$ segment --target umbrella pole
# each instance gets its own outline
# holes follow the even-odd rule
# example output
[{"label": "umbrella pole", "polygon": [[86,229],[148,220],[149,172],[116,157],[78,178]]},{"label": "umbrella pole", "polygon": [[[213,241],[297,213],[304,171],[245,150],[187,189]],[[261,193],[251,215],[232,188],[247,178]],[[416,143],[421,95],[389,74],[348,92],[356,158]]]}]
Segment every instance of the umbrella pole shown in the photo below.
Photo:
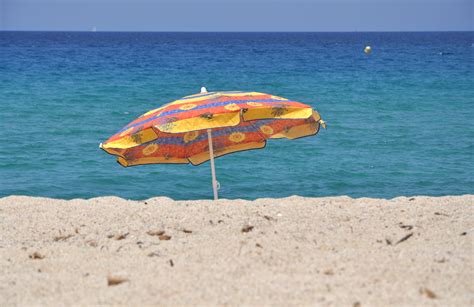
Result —
[{"label": "umbrella pole", "polygon": [[212,139],[211,129],[207,129],[208,138],[209,146],[210,161],[211,165],[212,183],[213,188],[214,200],[218,200],[217,183],[215,171],[214,156],[213,148]]}]

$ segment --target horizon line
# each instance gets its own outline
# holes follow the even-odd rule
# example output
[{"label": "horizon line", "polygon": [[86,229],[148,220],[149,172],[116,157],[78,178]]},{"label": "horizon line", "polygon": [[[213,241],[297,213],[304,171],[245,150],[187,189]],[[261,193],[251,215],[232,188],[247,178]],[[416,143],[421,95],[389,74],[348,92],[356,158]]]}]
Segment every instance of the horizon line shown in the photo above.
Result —
[{"label": "horizon line", "polygon": [[239,31],[235,30],[229,31],[204,31],[182,30],[102,30],[104,31],[98,30],[94,31],[88,30],[0,30],[0,32],[67,32],[90,33],[159,33],[422,33],[445,32],[474,32],[474,30],[365,30],[361,31],[357,30],[349,31],[350,30],[342,31],[329,30],[325,31],[316,30],[286,31]]}]

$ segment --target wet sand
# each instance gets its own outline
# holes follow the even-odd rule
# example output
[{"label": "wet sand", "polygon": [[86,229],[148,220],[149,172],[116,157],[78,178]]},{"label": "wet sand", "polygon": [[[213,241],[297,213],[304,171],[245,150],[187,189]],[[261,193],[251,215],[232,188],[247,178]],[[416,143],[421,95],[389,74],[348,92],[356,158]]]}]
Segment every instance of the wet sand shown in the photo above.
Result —
[{"label": "wet sand", "polygon": [[345,197],[313,198],[292,197],[283,199],[200,201],[176,201],[160,197],[142,201],[129,201],[114,197],[70,201],[28,197],[13,196],[0,199],[0,305],[95,305],[99,304],[130,305],[148,304],[163,305],[204,305],[259,306],[263,305],[360,306],[472,306],[474,302],[473,204],[474,195],[440,197],[401,197],[390,200]]}]

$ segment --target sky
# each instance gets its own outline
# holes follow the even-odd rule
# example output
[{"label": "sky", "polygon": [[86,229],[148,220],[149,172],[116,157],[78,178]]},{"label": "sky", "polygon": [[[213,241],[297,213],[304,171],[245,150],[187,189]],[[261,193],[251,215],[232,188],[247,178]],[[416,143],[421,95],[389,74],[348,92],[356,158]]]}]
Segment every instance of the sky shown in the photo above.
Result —
[{"label": "sky", "polygon": [[0,0],[0,30],[71,31],[90,31],[94,26],[99,31],[459,31],[474,31],[474,0],[193,0],[34,0]]}]

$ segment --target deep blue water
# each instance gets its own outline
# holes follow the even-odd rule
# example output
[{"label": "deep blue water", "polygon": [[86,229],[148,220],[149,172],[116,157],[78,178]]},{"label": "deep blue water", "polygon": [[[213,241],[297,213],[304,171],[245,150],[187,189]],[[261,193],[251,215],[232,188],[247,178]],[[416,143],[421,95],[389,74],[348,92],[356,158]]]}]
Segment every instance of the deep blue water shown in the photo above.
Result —
[{"label": "deep blue water", "polygon": [[[329,124],[318,136],[294,140],[270,140],[265,149],[227,155],[216,160],[217,175],[222,187],[219,194],[225,198],[283,197],[291,195],[314,196],[341,195],[391,198],[400,195],[446,195],[474,193],[474,32],[416,33],[150,33],[0,32],[0,196],[15,194],[64,198],[85,198],[108,195],[139,199],[162,195],[178,199],[203,199],[212,196],[209,162],[197,167],[189,165],[149,165],[122,169],[114,158],[99,149],[97,145],[142,113],[178,98],[198,92],[203,85],[210,91],[235,90],[267,92],[313,105]],[[372,45],[373,52],[369,57],[362,52],[365,45]]]}]

